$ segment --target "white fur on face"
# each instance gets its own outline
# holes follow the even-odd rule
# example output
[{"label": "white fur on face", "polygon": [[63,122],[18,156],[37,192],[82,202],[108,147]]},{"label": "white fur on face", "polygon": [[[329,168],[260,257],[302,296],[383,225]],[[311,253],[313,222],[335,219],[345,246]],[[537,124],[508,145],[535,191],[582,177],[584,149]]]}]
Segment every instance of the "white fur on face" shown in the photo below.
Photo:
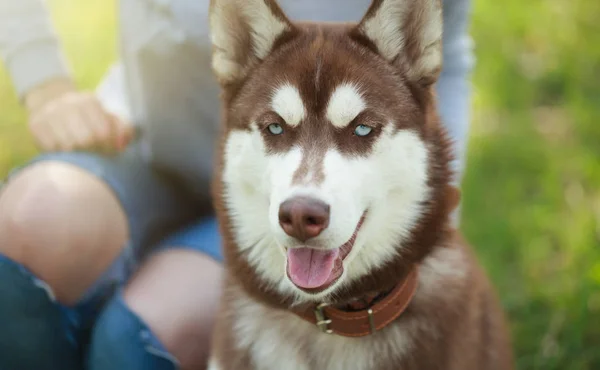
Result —
[{"label": "white fur on face", "polygon": [[327,106],[326,117],[335,127],[341,128],[345,127],[366,108],[366,104],[359,91],[353,84],[343,84],[336,88],[336,89],[331,96]]},{"label": "white fur on face", "polygon": [[[226,144],[223,180],[226,206],[233,223],[234,236],[240,249],[265,283],[283,293],[295,295],[298,300],[320,300],[340,287],[368,273],[396,256],[398,243],[406,239],[423,212],[421,205],[429,196],[427,185],[427,150],[425,144],[415,132],[405,130],[393,132],[391,124],[385,128],[369,156],[365,157],[348,157],[333,149],[329,150],[324,159],[324,181],[318,186],[296,186],[292,184],[293,175],[302,161],[303,152],[298,146],[284,154],[268,154],[261,135],[256,127],[249,131],[234,131],[230,133]],[[309,242],[328,248],[337,248],[350,239],[363,212],[369,210],[351,253],[346,257],[344,274],[338,282],[320,294],[309,295],[296,288],[287,278],[284,246],[298,245],[296,241],[283,232],[278,221],[278,210],[282,202],[296,195],[309,195],[330,204],[331,211],[330,225],[323,233]]]},{"label": "white fur on face", "polygon": [[358,235],[353,249],[346,259],[346,283],[367,275],[375,268],[396,257],[398,252],[397,246],[409,238],[410,234],[423,212],[422,205],[430,196],[430,190],[427,185],[428,152],[426,146],[416,133],[411,131],[402,131],[392,134],[391,126],[387,126],[371,157],[366,160],[374,176],[362,178],[361,192],[371,195],[367,217]]},{"label": "white fur on face", "polygon": [[[223,176],[224,188],[224,199],[232,224],[236,243],[241,252],[246,253],[246,257],[266,283],[278,287],[285,272],[285,258],[284,251],[277,245],[269,223],[270,215],[270,197],[271,182],[273,168],[278,168],[280,176],[284,170],[293,171],[293,168],[281,166],[286,162],[284,156],[267,156],[262,136],[254,124],[251,131],[234,131],[229,134],[224,153],[225,163]],[[298,157],[298,162],[300,156],[294,152],[290,152],[288,161]]]},{"label": "white fur on face", "polygon": [[273,111],[280,115],[285,120],[287,124],[293,127],[298,126],[302,120],[304,120],[306,115],[306,111],[300,94],[297,88],[289,84],[285,84],[281,86],[274,92],[271,104]]}]

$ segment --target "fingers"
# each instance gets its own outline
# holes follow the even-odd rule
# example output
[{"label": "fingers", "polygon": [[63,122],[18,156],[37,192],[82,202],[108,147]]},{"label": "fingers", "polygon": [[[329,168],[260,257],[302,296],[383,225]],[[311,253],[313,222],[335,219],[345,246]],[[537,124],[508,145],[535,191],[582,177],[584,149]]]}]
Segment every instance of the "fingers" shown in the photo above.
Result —
[{"label": "fingers", "polygon": [[71,147],[64,148],[62,149],[69,150],[84,148],[90,145],[93,140],[93,137],[90,130],[88,130],[85,126],[81,124],[82,118],[78,115],[74,115],[69,117],[66,117],[65,130],[68,136],[69,140],[67,144],[71,144]]},{"label": "fingers", "polygon": [[104,110],[101,104],[93,94],[76,92],[64,95],[47,103],[39,109],[31,114],[30,129],[40,149],[46,151],[96,150],[105,153],[113,153],[123,151],[132,139],[134,131],[132,126]]},{"label": "fingers", "polygon": [[110,153],[115,151],[115,147],[113,138],[113,129],[110,116],[102,107],[98,100],[92,95],[83,107],[82,106],[81,112],[87,125],[85,125],[92,140],[82,149],[94,149],[104,153]]},{"label": "fingers", "polygon": [[44,151],[50,151],[57,150],[56,143],[54,137],[54,135],[51,131],[50,127],[42,124],[40,121],[34,119],[30,121],[29,129],[39,150]]},{"label": "fingers", "polygon": [[134,127],[130,123],[126,122],[111,114],[110,115],[110,119],[114,133],[115,145],[117,151],[123,151],[129,144],[132,140],[134,136],[135,132]]}]

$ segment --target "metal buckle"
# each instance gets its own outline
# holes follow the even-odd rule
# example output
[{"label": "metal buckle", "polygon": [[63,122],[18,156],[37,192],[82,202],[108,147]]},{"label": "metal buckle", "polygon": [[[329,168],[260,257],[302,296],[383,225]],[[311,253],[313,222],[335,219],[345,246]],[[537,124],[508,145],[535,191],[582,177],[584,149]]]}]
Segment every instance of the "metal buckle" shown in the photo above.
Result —
[{"label": "metal buckle", "polygon": [[324,308],[328,306],[328,304],[322,303],[318,305],[314,311],[315,315],[317,321],[316,324],[322,332],[328,334],[332,334],[333,332],[332,330],[328,328],[328,326],[332,321],[331,319],[327,319],[324,313]]},{"label": "metal buckle", "polygon": [[371,334],[374,334],[377,330],[374,321],[374,317],[373,312],[371,308],[369,308],[367,312],[368,312],[369,326],[370,326]]}]

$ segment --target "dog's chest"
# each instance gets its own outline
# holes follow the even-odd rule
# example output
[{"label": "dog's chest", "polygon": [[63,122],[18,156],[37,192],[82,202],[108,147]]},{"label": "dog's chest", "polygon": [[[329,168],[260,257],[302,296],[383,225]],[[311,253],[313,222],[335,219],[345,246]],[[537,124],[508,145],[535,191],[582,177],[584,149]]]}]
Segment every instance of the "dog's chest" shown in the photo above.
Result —
[{"label": "dog's chest", "polygon": [[409,323],[396,324],[373,336],[358,338],[350,338],[322,333],[313,325],[290,313],[271,309],[246,299],[239,299],[236,305],[236,317],[233,324],[237,339],[237,348],[247,352],[256,369],[279,370],[283,368],[287,370],[338,369],[375,369],[400,359],[412,345]]}]

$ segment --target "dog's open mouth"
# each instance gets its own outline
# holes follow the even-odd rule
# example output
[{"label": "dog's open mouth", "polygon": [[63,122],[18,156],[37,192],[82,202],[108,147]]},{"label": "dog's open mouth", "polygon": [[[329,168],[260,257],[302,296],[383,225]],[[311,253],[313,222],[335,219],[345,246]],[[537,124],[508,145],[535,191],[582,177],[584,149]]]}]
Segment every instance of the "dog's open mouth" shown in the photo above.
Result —
[{"label": "dog's open mouth", "polygon": [[357,235],[365,219],[365,213],[361,218],[351,238],[344,244],[338,248],[324,250],[305,247],[287,249],[287,275],[294,285],[303,290],[310,293],[317,293],[326,289],[336,282],[341,276],[343,272],[343,262],[353,248]]}]

